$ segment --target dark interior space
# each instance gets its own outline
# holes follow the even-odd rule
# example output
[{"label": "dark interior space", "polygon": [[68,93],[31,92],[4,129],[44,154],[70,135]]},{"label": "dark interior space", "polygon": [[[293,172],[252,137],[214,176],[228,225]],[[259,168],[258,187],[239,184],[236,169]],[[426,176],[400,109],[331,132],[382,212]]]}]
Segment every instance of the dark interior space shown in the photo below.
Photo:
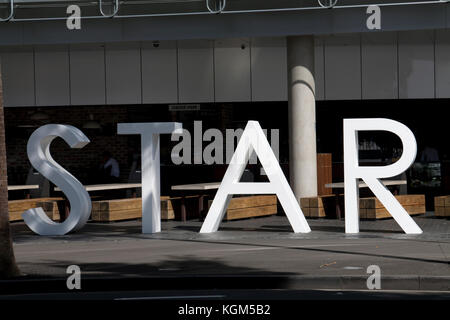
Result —
[{"label": "dark interior space", "polygon": [[[39,126],[50,123],[69,124],[81,129],[92,142],[80,150],[69,148],[62,139],[57,138],[52,145],[52,154],[55,160],[68,170],[84,184],[95,184],[100,182],[96,173],[104,151],[109,151],[120,165],[120,181],[129,182],[131,169],[140,170],[140,137],[136,135],[117,135],[117,123],[132,122],[156,122],[173,121],[182,122],[183,128],[189,131],[193,145],[195,139],[199,140],[207,129],[216,128],[226,137],[226,129],[243,129],[248,120],[258,120],[264,129],[279,129],[279,160],[284,171],[288,175],[289,148],[288,143],[288,102],[266,102],[262,103],[244,103],[200,104],[187,105],[185,110],[179,111],[167,105],[127,106],[99,106],[24,108],[5,108],[9,184],[25,184],[31,168],[26,155],[26,146],[29,136]],[[318,153],[331,153],[333,164],[333,181],[343,181],[343,118],[388,118],[402,122],[412,130],[418,143],[416,164],[407,172],[408,184],[408,193],[425,193],[429,197],[450,192],[450,181],[449,165],[450,149],[446,141],[448,134],[447,120],[441,113],[450,101],[445,99],[426,100],[318,101],[316,107],[317,145]],[[217,164],[195,163],[192,152],[190,164],[174,164],[171,158],[171,150],[180,141],[171,141],[171,135],[161,135],[161,185],[163,194],[170,193],[170,186],[177,184],[220,181],[226,169],[227,164]],[[394,162],[401,154],[400,140],[395,135],[384,132],[361,132],[359,136],[361,165],[384,165]],[[427,147],[437,150],[439,159],[421,166],[423,150]],[[253,181],[265,181],[266,177],[262,175],[258,165],[248,165]],[[194,132],[194,122],[202,120],[200,136]],[[91,128],[87,124],[90,120],[99,123],[99,128]],[[202,141],[202,151],[211,142]],[[10,197],[14,198],[15,194],[11,193]]]}]

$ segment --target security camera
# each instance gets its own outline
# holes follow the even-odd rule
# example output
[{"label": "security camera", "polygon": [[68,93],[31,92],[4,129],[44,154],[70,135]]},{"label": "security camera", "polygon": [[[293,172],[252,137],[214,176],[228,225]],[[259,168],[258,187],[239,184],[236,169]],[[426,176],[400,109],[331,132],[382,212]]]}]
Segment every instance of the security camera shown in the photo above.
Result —
[{"label": "security camera", "polygon": [[246,47],[246,45],[244,44],[243,45],[242,43],[241,48],[243,51]]},{"label": "security camera", "polygon": [[153,41],[153,43],[152,43],[154,48],[158,48],[160,46],[160,42],[158,41]]}]

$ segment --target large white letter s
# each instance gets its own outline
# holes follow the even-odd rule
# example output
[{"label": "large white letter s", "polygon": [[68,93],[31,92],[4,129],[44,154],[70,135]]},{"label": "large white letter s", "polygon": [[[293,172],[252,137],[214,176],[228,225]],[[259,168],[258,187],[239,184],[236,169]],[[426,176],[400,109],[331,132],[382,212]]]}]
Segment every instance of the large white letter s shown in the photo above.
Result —
[{"label": "large white letter s", "polygon": [[66,196],[70,203],[71,210],[69,216],[64,222],[60,223],[55,222],[48,218],[42,208],[36,208],[25,211],[22,215],[27,226],[36,233],[42,235],[63,235],[69,232],[82,228],[89,218],[91,210],[91,201],[89,195],[81,183],[71,174],[59,165],[52,157],[50,153],[50,144],[56,137],[60,137],[65,140],[71,148],[82,148],[91,141],[78,129],[69,125],[49,124],[41,127],[34,131],[29,140],[27,146],[27,151],[28,157],[33,167],[49,180],[59,187]]}]

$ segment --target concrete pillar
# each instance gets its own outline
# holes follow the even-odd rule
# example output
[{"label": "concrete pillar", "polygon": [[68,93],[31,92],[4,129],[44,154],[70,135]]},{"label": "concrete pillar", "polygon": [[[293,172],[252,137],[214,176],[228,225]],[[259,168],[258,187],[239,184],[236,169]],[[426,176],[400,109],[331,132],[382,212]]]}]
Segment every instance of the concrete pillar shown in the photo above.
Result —
[{"label": "concrete pillar", "polygon": [[317,196],[317,169],[316,136],[315,95],[314,66],[314,36],[296,36],[287,38],[288,93],[289,105],[289,109],[288,113],[289,119],[289,160],[290,184],[297,199],[304,197],[310,197]]}]

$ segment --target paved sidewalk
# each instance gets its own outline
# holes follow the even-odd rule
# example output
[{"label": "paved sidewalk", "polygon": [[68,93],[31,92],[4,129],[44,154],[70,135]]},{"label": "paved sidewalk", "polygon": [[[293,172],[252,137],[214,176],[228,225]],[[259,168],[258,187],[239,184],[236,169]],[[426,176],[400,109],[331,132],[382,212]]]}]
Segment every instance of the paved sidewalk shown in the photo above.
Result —
[{"label": "paved sidewalk", "polygon": [[207,284],[227,277],[242,285],[247,280],[253,278],[253,284],[266,281],[275,287],[292,289],[321,288],[366,289],[367,269],[368,265],[377,265],[381,268],[383,289],[410,290],[450,290],[450,220],[440,219],[428,216],[414,218],[425,233],[418,235],[405,235],[393,219],[374,221],[361,221],[361,233],[357,235],[345,235],[344,221],[330,220],[307,220],[313,232],[306,234],[294,234],[286,217],[277,216],[226,222],[221,223],[219,232],[211,234],[198,234],[202,222],[197,221],[179,222],[171,221],[162,223],[163,232],[152,235],[141,234],[141,221],[130,221],[115,223],[89,223],[77,233],[58,237],[44,237],[35,235],[22,223],[12,223],[15,254],[21,270],[29,278],[67,278],[66,267],[73,264],[79,265],[84,278],[109,278],[184,279],[186,285],[193,284],[186,279],[199,278],[206,279]]}]

